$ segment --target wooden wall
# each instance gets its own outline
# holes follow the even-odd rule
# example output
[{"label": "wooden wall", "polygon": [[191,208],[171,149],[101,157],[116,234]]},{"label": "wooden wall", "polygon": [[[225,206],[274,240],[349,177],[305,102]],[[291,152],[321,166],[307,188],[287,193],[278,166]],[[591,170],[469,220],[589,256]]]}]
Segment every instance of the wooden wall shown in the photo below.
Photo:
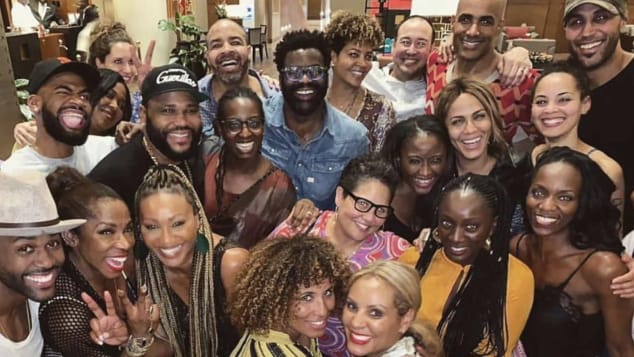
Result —
[{"label": "wooden wall", "polygon": [[[523,23],[536,27],[536,32],[538,32],[542,38],[550,38],[556,40],[556,52],[561,53],[568,52],[568,44],[564,36],[563,23],[564,4],[566,0],[509,0],[506,13],[505,23],[510,26],[519,25]],[[634,23],[634,3],[629,3],[629,19],[628,23]]]}]

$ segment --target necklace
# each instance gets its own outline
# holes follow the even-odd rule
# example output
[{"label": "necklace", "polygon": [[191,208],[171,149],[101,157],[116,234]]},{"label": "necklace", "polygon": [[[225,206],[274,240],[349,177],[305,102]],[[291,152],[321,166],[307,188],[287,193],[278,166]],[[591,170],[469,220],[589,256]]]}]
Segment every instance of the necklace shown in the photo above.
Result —
[{"label": "necklace", "polygon": [[[144,147],[154,164],[155,165],[159,165],[158,161],[154,154],[153,155],[153,151],[149,146],[149,145],[145,136],[142,139]],[[184,166],[186,171],[187,177],[192,184],[193,184],[193,176],[192,174],[188,163],[187,160],[183,160],[182,162]]]},{"label": "necklace", "polygon": [[351,113],[352,109],[353,109],[359,95],[359,93],[363,91],[363,89],[361,88],[356,91],[352,100],[349,104],[344,111],[344,113],[348,115],[349,117],[354,118]]},{"label": "necklace", "polygon": [[[27,337],[29,333],[30,334],[32,326],[31,319],[31,315],[29,307],[28,300],[26,300],[25,303],[25,308],[27,319],[27,324],[28,328],[27,329],[28,332]],[[8,339],[10,339],[6,329],[2,323],[0,321],[0,328],[2,335],[6,337]]]}]

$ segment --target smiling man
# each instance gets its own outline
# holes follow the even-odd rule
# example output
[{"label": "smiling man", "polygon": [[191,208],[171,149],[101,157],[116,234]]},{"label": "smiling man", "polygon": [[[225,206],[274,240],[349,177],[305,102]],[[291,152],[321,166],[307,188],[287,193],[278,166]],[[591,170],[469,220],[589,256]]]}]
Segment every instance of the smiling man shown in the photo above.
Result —
[{"label": "smiling man", "polygon": [[27,103],[34,116],[37,129],[35,146],[28,146],[14,152],[1,167],[1,171],[12,171],[26,169],[39,171],[46,174],[63,165],[70,166],[84,174],[88,172],[104,157],[116,147],[114,138],[88,135],[92,110],[90,102],[90,94],[99,81],[99,74],[95,68],[85,63],[71,62],[67,59],[58,58],[41,61],[36,64],[31,74],[28,89],[30,94]]},{"label": "smiling man", "polygon": [[148,169],[155,164],[174,164],[180,167],[183,172],[190,179],[200,198],[204,200],[203,191],[204,167],[199,152],[202,125],[198,103],[209,98],[199,92],[195,76],[191,71],[177,63],[153,68],[142,83],[141,91],[143,100],[141,110],[141,122],[145,124],[143,135],[139,135],[110,154],[90,172],[89,177],[110,187],[120,194],[134,215],[134,195]]},{"label": "smiling man", "polygon": [[262,147],[263,154],[292,178],[298,199],[308,198],[320,209],[334,209],[334,198],[335,190],[344,167],[350,160],[368,152],[369,144],[366,127],[360,123],[351,119],[325,101],[328,84],[328,68],[331,52],[323,33],[317,31],[299,30],[286,33],[281,42],[276,46],[275,61],[278,70],[282,95],[274,95],[265,102],[266,131]]},{"label": "smiling man", "polygon": [[[632,115],[631,104],[634,100],[634,54],[625,51],[621,46],[620,33],[624,31],[628,16],[628,5],[626,0],[568,0],[565,5],[564,16],[564,31],[570,46],[571,61],[581,66],[586,72],[591,81],[591,107],[588,113],[582,117],[579,126],[579,137],[603,152],[618,162],[623,170],[625,182],[626,197],[634,192],[634,157],[628,149],[634,141],[634,115]],[[624,233],[634,228],[634,211],[631,200],[626,199],[624,213]]]},{"label": "smiling man", "polygon": [[201,109],[202,131],[204,137],[208,137],[214,134],[213,123],[215,119],[219,99],[227,90],[242,87],[248,87],[262,98],[270,97],[274,92],[269,86],[268,82],[250,67],[249,55],[251,48],[248,44],[247,35],[242,27],[232,20],[228,19],[220,19],[211,26],[207,34],[207,60],[211,73],[205,76],[198,82],[201,92],[209,96],[209,99],[200,104]]},{"label": "smiling man", "polygon": [[39,328],[38,311],[39,303],[52,298],[55,293],[55,282],[64,260],[64,255],[60,233],[74,228],[86,222],[84,219],[60,220],[52,197],[43,174],[33,171],[23,171],[19,173],[9,173],[0,172],[0,196],[3,200],[0,204],[0,250],[4,253],[0,257],[0,330],[0,356],[26,357],[40,356],[43,346],[43,339]]}]

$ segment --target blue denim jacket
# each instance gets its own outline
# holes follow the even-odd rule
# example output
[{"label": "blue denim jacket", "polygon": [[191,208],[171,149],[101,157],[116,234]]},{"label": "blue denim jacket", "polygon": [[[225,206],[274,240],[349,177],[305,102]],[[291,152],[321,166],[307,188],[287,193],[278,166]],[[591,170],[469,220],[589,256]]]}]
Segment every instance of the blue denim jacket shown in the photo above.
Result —
[{"label": "blue denim jacket", "polygon": [[[202,124],[202,133],[204,138],[211,137],[214,133],[213,123],[216,117],[218,103],[214,97],[210,92],[211,90],[211,85],[213,74],[209,74],[198,81],[199,92],[209,95],[210,99],[200,103],[199,105]],[[270,88],[268,81],[262,77],[253,69],[249,69],[247,74],[258,79],[261,85],[265,99],[277,92]]]},{"label": "blue denim jacket", "polygon": [[367,137],[367,130],[364,125],[351,119],[330,105],[326,103],[326,115],[324,126],[320,132],[308,142],[303,145],[297,134],[286,126],[283,109],[284,99],[280,93],[267,99],[264,106],[265,112],[266,126],[261,153],[290,176],[295,186],[298,199],[308,198],[318,207],[323,210],[334,208],[334,194],[344,167],[350,160],[367,153],[369,148],[369,141]]}]

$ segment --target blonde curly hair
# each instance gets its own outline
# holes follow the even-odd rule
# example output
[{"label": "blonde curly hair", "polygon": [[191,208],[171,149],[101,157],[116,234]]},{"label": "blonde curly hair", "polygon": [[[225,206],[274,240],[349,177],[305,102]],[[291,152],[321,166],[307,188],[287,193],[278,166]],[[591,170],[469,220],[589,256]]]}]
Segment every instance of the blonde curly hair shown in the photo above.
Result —
[{"label": "blonde curly hair", "polygon": [[334,52],[338,54],[343,48],[347,44],[352,42],[366,44],[373,48],[377,48],[384,42],[384,33],[377,21],[374,18],[367,15],[361,15],[353,14],[347,11],[337,11],[332,17],[332,19],[325,31],[326,38]]},{"label": "blonde curly hair", "polygon": [[242,331],[258,334],[266,334],[272,329],[286,329],[291,316],[293,304],[301,288],[320,284],[326,280],[331,283],[337,307],[339,312],[344,301],[346,284],[350,275],[350,269],[346,260],[337,253],[332,245],[322,239],[300,235],[290,239],[280,238],[258,244],[251,253],[249,259],[238,276],[233,301],[229,304],[232,323]]}]

